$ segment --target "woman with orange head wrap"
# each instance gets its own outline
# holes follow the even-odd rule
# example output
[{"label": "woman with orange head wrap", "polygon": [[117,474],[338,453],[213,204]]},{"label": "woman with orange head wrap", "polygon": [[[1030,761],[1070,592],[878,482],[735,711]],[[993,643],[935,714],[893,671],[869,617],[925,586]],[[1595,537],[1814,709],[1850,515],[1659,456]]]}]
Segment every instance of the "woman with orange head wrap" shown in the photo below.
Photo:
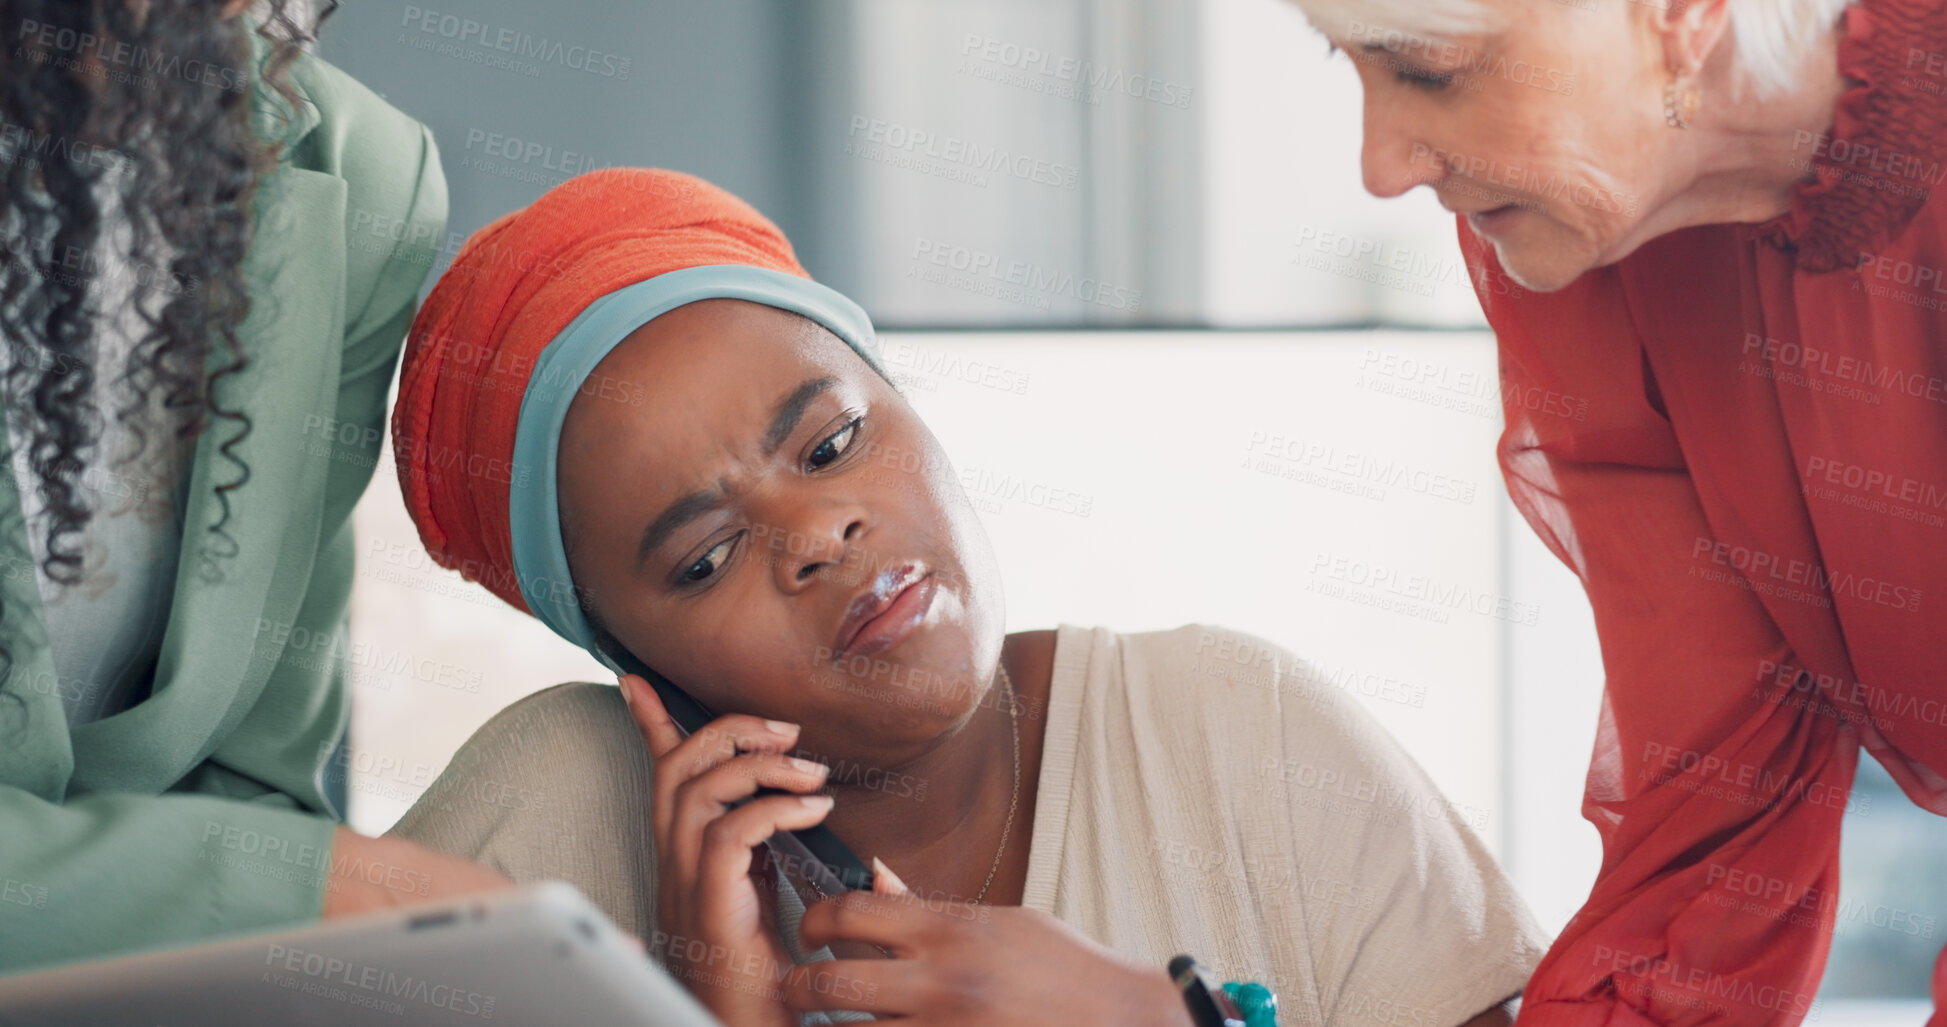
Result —
[{"label": "woman with orange head wrap", "polygon": [[[1089,627],[1007,634],[997,561],[945,452],[881,371],[871,323],[854,303],[807,278],[782,235],[747,205],[702,181],[668,171],[608,170],[574,179],[476,235],[424,305],[410,341],[393,428],[405,497],[429,551],[619,671],[639,659],[722,716],[686,739],[642,677],[622,674],[622,689],[566,684],[523,700],[481,729],[396,831],[525,879],[568,878],[652,948],[728,1024],[788,1024],[873,1013],[917,1023],[1191,1023],[1163,965],[1177,951],[1281,994],[1290,1022],[1365,1022],[1411,1014],[1426,1024],[1500,1023],[1543,943],[1507,880],[1417,766],[1348,699],[1279,647],[1212,626],[1130,635]],[[760,845],[775,832],[823,823],[879,868],[873,892],[831,898],[780,880]]]}]

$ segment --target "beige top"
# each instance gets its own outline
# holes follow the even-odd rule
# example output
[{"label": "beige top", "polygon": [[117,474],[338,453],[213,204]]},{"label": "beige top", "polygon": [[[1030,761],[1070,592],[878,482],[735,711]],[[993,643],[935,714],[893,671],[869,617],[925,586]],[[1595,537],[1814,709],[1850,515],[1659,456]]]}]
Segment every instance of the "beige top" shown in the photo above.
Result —
[{"label": "beige top", "polygon": [[1129,635],[1063,625],[1058,636],[1024,905],[1050,913],[1105,945],[1160,964],[1183,951],[1226,980],[1256,980],[1278,993],[1280,1024],[1456,1025],[1520,991],[1548,942],[1473,830],[1408,755],[1347,695],[1286,650],[1248,635],[1206,625]]},{"label": "beige top", "polygon": [[[1282,1027],[1312,1024],[1453,1027],[1519,991],[1548,941],[1467,823],[1393,740],[1349,697],[1288,652],[1245,634],[1203,626],[1134,635],[1064,625],[1058,631],[1024,905],[1052,914],[1101,943],[1159,966],[1186,951],[1225,980],[1256,980],[1278,992]],[[565,878],[625,928],[654,939],[654,861],[647,805],[653,769],[616,688],[578,683],[550,689],[516,703],[479,730],[394,832],[493,865],[518,881]],[[831,956],[795,946],[803,906],[786,886],[776,906],[781,933],[799,962]]]}]

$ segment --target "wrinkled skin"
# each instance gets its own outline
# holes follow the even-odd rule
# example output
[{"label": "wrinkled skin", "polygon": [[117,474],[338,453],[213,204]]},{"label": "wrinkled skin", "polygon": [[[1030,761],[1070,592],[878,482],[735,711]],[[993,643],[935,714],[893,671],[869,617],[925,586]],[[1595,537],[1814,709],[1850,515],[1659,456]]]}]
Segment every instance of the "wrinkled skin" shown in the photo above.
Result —
[{"label": "wrinkled skin", "polygon": [[[1690,225],[1764,221],[1788,211],[1791,186],[1803,178],[1845,83],[1836,66],[1836,33],[1821,38],[1790,94],[1761,101],[1736,64],[1727,0],[1696,0],[1679,13],[1647,3],[1602,3],[1588,8],[1541,0],[1486,0],[1497,27],[1458,36],[1359,25],[1318,27],[1354,61],[1364,92],[1363,181],[1370,193],[1388,199],[1421,184],[1433,188],[1447,209],[1470,214],[1513,204],[1512,215],[1475,228],[1493,244],[1508,275],[1530,290],[1557,291],[1588,270],[1617,262],[1649,240]],[[1664,91],[1674,68],[1678,86],[1698,99],[1691,127],[1673,130],[1664,119]]]}]

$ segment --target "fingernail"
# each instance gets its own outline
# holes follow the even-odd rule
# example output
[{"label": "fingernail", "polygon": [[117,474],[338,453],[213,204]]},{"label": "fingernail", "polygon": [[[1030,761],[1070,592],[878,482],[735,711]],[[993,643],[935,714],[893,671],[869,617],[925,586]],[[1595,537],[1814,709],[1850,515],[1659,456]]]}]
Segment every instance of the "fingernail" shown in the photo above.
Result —
[{"label": "fingernail", "polygon": [[830,809],[834,803],[834,797],[827,795],[800,796],[799,802],[807,809]]},{"label": "fingernail", "polygon": [[829,766],[812,760],[792,757],[789,761],[792,766],[800,771],[822,775],[829,772]]},{"label": "fingernail", "polygon": [[872,860],[875,884],[881,881],[885,882],[893,894],[905,894],[910,891],[900,878],[876,856]]},{"label": "fingernail", "polygon": [[767,719],[764,722],[767,728],[774,733],[782,735],[789,734],[793,732],[797,729],[797,725],[781,721]]}]

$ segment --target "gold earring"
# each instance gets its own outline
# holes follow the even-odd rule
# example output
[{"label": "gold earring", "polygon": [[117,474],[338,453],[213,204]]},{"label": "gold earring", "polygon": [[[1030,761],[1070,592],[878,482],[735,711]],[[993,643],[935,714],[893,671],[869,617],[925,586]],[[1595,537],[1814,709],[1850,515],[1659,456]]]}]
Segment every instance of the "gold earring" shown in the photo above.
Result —
[{"label": "gold earring", "polygon": [[1672,66],[1669,79],[1663,89],[1663,113],[1668,127],[1682,129],[1689,128],[1701,104],[1700,92],[1694,88],[1679,88],[1679,70]]}]

